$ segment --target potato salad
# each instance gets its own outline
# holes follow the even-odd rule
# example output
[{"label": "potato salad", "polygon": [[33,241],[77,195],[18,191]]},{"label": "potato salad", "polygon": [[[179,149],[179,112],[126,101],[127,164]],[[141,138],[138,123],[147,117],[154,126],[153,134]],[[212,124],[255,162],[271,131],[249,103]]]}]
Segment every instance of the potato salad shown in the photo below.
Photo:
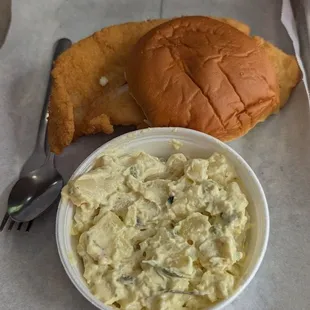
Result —
[{"label": "potato salad", "polygon": [[238,177],[233,167],[222,154],[215,153],[207,159],[191,159],[180,153],[171,155],[166,161],[142,152],[119,156],[106,154],[99,158],[91,171],[69,182],[62,192],[75,206],[75,212],[72,231],[79,239],[76,251],[82,260],[84,268],[84,278],[92,293],[105,304],[115,309],[138,310],[203,309],[216,302],[229,296],[235,289],[242,272],[242,262],[245,256],[245,243],[249,218],[247,211],[248,200],[240,188]]}]

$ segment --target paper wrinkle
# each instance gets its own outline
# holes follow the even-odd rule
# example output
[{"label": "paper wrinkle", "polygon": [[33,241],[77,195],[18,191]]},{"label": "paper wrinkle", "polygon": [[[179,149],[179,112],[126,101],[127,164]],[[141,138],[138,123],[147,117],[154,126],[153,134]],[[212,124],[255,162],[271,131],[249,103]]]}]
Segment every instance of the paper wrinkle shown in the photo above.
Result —
[{"label": "paper wrinkle", "polygon": [[[295,53],[298,63],[303,75],[303,80],[307,93],[309,102],[310,100],[309,85],[308,80],[309,82],[309,77],[307,77],[307,76],[303,61],[300,55],[300,47],[296,25],[296,23],[292,9],[292,5],[290,0],[283,0],[282,7],[281,17],[281,21],[286,29],[292,41]],[[309,15],[306,15],[307,19],[310,20],[310,13],[309,11]],[[309,37],[309,33],[308,31],[308,35]]]}]

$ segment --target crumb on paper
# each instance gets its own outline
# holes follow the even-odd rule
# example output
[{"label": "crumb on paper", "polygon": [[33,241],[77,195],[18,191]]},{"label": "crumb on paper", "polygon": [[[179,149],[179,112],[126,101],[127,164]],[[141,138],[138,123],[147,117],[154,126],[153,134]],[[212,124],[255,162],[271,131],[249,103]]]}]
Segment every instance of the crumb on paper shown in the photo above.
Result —
[{"label": "crumb on paper", "polygon": [[99,81],[100,85],[103,86],[104,86],[108,84],[108,79],[106,78],[108,77],[102,76]]},{"label": "crumb on paper", "polygon": [[173,128],[172,132],[177,132],[177,128]]},{"label": "crumb on paper", "polygon": [[175,150],[179,150],[183,145],[184,144],[180,141],[175,139],[172,139],[170,142],[173,147]]}]

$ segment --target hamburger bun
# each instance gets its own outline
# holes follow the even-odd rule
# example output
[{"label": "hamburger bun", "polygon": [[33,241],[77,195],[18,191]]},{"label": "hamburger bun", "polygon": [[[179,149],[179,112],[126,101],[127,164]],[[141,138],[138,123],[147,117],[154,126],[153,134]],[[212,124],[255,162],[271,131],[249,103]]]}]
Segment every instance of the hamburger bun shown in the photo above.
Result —
[{"label": "hamburger bun", "polygon": [[272,113],[280,109],[279,92],[275,69],[265,51],[259,45],[256,40],[226,23],[208,17],[194,16],[175,18],[151,30],[140,39],[134,47],[128,59],[126,75],[130,93],[144,112],[146,117],[153,126],[176,126],[192,128],[207,133],[224,141],[232,140],[245,134],[259,122],[264,120]]}]

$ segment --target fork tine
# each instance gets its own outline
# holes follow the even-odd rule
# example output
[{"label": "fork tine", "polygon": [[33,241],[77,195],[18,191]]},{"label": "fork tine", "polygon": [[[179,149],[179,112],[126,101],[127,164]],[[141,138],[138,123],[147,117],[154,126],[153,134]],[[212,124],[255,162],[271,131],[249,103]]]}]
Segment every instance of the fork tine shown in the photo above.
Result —
[{"label": "fork tine", "polygon": [[26,230],[28,232],[29,232],[31,227],[32,227],[33,221],[33,220],[29,222],[28,223]]},{"label": "fork tine", "polygon": [[11,219],[8,229],[8,231],[11,231],[13,227],[15,222],[12,220]]},{"label": "fork tine", "polygon": [[[9,219],[9,215],[7,212],[4,216],[0,226],[0,232],[3,231],[3,230]],[[26,232],[29,232],[33,224],[33,220],[27,223]],[[11,231],[13,227],[16,222],[11,219],[10,222],[8,229],[8,231]],[[19,222],[17,228],[18,231],[20,231],[22,227],[23,223],[24,222]]]},{"label": "fork tine", "polygon": [[4,217],[0,226],[0,233],[2,231],[6,224],[9,218],[9,214],[7,212]]}]

